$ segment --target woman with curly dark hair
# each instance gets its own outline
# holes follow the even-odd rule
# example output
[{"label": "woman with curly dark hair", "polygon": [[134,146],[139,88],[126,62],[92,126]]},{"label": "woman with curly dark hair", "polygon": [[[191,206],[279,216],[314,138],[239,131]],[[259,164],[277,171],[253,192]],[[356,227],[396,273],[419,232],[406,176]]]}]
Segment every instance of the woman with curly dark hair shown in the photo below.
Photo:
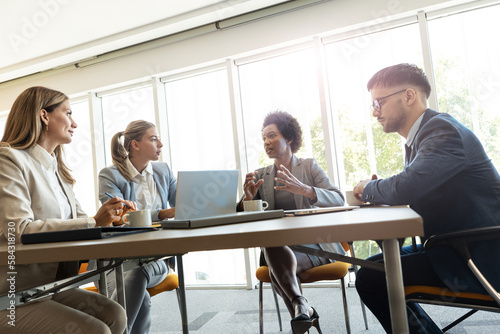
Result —
[{"label": "woman with curly dark hair", "polygon": [[[302,130],[297,120],[288,113],[281,111],[276,111],[267,115],[264,121],[262,131],[265,151],[269,158],[274,159],[274,164],[247,174],[244,184],[244,201],[259,199],[267,201],[270,209],[282,209],[286,210],[310,208],[320,206],[340,206],[344,204],[344,199],[338,188],[333,185],[324,171],[314,159],[304,159],[298,158],[294,155],[302,145]],[[319,316],[302,295],[300,284],[302,273],[311,268],[332,262],[332,260],[293,251],[288,246],[263,248],[262,252],[269,268],[274,288],[282,297],[292,317],[291,324],[293,333],[306,333],[312,325],[321,333],[318,322]],[[341,254],[345,253],[340,243],[323,243],[306,246]]]}]

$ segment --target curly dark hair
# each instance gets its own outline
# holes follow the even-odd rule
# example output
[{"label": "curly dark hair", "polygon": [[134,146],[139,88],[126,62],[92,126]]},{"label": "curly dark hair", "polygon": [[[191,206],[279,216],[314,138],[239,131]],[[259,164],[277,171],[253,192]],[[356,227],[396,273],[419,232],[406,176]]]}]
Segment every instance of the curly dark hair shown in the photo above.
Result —
[{"label": "curly dark hair", "polygon": [[262,130],[267,126],[271,124],[275,124],[285,139],[291,142],[291,149],[294,154],[301,148],[302,144],[302,131],[297,119],[288,113],[284,111],[279,111],[279,110],[270,113],[266,116],[263,123]]}]

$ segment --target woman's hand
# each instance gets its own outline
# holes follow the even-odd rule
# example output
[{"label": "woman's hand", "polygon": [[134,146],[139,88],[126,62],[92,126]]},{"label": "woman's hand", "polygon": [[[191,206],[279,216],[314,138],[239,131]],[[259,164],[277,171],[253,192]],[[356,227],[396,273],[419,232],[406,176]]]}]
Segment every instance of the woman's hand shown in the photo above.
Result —
[{"label": "woman's hand", "polygon": [[174,218],[175,216],[175,206],[174,208],[164,209],[159,211],[158,217],[161,221],[162,220],[169,218]]},{"label": "woman's hand", "polygon": [[308,198],[312,199],[316,197],[316,193],[313,187],[307,185],[298,180],[284,165],[280,165],[281,169],[277,171],[277,175],[275,181],[283,184],[283,186],[274,186],[274,189],[279,190],[285,190],[290,192],[296,194],[302,195]]},{"label": "woman's hand", "polygon": [[[125,212],[132,210],[137,210],[136,203],[132,201],[128,201],[124,200],[119,197],[114,197],[109,200],[102,205],[99,209],[94,218],[96,222],[96,227],[102,226],[119,225],[123,225],[121,218]],[[128,208],[123,205],[124,203]]]},{"label": "woman's hand", "polygon": [[265,180],[261,179],[256,183],[255,182],[255,176],[258,172],[252,172],[247,174],[246,175],[244,185],[244,192],[245,196],[243,200],[246,201],[252,200],[256,195],[258,190]]}]

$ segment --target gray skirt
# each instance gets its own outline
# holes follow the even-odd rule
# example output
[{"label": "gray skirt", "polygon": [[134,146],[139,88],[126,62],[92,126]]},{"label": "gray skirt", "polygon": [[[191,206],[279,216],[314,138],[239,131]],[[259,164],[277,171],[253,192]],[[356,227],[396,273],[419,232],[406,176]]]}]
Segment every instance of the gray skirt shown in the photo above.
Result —
[{"label": "gray skirt", "polygon": [[[309,247],[314,249],[327,251],[343,255],[345,255],[345,252],[341,244],[337,242],[333,243],[311,244],[306,244],[301,246]],[[313,267],[324,265],[329,263],[336,262],[333,260],[315,255],[306,254],[312,263]],[[260,262],[260,266],[267,266],[264,255],[261,251]],[[293,250],[294,253],[300,253],[298,252]]]},{"label": "gray skirt", "polygon": [[[335,260],[333,260],[315,255],[307,254],[306,254],[310,260],[313,265],[313,267],[315,267],[323,265],[330,263],[335,262]],[[318,244],[307,244],[305,245],[301,245],[303,246],[319,250],[323,250],[323,248]],[[293,250],[294,254],[295,253],[297,251]]]}]

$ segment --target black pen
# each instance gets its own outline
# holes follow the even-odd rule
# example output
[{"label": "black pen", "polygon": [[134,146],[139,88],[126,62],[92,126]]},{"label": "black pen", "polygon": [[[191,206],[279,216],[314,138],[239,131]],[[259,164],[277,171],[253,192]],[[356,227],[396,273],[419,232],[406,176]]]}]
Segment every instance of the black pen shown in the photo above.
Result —
[{"label": "black pen", "polygon": [[[107,192],[105,192],[106,195],[111,198],[114,198],[114,196]],[[123,203],[121,203],[129,209],[131,209],[127,204]]]}]

